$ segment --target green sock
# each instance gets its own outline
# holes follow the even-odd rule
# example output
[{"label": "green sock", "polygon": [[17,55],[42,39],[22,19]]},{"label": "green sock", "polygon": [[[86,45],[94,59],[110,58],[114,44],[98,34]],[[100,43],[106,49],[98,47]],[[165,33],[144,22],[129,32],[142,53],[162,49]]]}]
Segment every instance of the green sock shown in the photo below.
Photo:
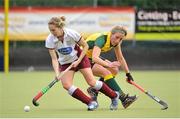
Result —
[{"label": "green sock", "polygon": [[112,78],[105,81],[105,82],[109,87],[115,91],[118,91],[121,95],[122,91],[121,88],[119,86],[115,80],[116,79]]}]

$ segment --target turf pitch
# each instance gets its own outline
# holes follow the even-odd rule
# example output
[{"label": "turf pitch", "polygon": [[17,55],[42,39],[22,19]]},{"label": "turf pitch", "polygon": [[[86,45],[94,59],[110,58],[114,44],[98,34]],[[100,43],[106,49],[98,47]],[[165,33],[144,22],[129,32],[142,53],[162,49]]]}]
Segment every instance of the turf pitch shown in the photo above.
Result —
[{"label": "turf pitch", "polygon": [[[132,74],[136,82],[137,83],[142,86],[149,91],[154,95],[167,102],[170,107],[166,110],[160,110],[161,106],[153,100],[146,95],[141,92],[133,86],[129,84],[124,80],[125,74],[121,72],[117,75],[116,81],[120,84],[122,89],[127,93],[133,94],[137,94],[139,96],[137,101],[127,109],[122,108],[121,104],[119,104],[119,109],[115,111],[110,111],[109,108],[110,103],[110,99],[106,97],[102,94],[99,95],[98,100],[100,105],[98,109],[94,111],[87,111],[87,106],[76,100],[70,97],[59,82],[46,93],[40,100],[40,107],[34,107],[31,102],[33,97],[44,87],[48,85],[53,79],[54,73],[49,71],[45,72],[33,72],[11,72],[7,75],[0,73],[0,118],[12,118],[29,118],[27,117],[35,118],[33,117],[40,118],[67,118],[65,117],[72,118],[126,118],[126,117],[130,118],[139,117],[144,118],[148,117],[155,118],[168,118],[166,117],[175,118],[180,117],[180,71],[133,71]],[[80,73],[76,73],[74,80],[75,85],[81,88],[85,91],[88,86]],[[28,104],[31,108],[30,112],[24,112],[23,107]]]}]

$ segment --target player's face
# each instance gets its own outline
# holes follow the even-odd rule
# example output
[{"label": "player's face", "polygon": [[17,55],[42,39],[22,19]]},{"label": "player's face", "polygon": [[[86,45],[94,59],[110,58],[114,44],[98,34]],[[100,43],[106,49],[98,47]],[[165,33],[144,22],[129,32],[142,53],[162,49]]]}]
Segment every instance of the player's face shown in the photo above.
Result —
[{"label": "player's face", "polygon": [[54,25],[49,25],[49,29],[52,34],[57,37],[60,36],[64,35],[63,34],[63,30],[58,27],[57,27]]},{"label": "player's face", "polygon": [[117,32],[111,35],[111,44],[114,46],[118,45],[125,36],[124,34]]}]

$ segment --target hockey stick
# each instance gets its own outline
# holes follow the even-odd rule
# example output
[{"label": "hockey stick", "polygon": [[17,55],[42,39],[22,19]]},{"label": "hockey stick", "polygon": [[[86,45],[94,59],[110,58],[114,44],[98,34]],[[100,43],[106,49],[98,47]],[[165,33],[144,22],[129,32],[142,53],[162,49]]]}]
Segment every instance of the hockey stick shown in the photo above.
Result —
[{"label": "hockey stick", "polygon": [[[168,107],[167,103],[161,100],[155,96],[154,96],[147,91],[146,91],[140,86],[133,81],[129,80],[131,81],[127,81],[130,83],[140,90],[151,98],[157,102],[161,105],[164,106],[160,109],[164,110],[168,108]],[[100,57],[102,60],[106,60],[104,57],[100,56]]]},{"label": "hockey stick", "polygon": [[33,98],[32,102],[34,106],[39,106],[39,103],[37,101],[50,89],[55,83],[59,81],[58,79],[59,79],[68,71],[72,68],[72,65],[70,65],[66,70],[61,73],[60,74],[57,79],[56,77],[49,85],[45,87]]},{"label": "hockey stick", "polygon": [[140,90],[151,98],[157,102],[161,105],[164,106],[160,109],[164,110],[168,108],[168,107],[167,103],[161,100],[155,96],[154,96],[147,91],[146,91],[140,86],[133,81],[129,80],[131,81],[127,81],[130,83]]}]

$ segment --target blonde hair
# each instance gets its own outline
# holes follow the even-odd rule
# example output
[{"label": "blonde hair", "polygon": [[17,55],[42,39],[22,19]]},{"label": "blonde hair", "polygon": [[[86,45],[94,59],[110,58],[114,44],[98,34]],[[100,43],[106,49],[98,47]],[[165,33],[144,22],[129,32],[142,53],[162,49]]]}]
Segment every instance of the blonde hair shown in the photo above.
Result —
[{"label": "blonde hair", "polygon": [[65,26],[65,22],[66,18],[63,16],[59,17],[52,17],[48,23],[48,25],[55,25],[56,27],[63,28]]},{"label": "blonde hair", "polygon": [[127,30],[122,27],[118,26],[114,26],[116,27],[112,28],[111,33],[113,34],[117,32],[124,34],[126,37],[127,33]]}]

